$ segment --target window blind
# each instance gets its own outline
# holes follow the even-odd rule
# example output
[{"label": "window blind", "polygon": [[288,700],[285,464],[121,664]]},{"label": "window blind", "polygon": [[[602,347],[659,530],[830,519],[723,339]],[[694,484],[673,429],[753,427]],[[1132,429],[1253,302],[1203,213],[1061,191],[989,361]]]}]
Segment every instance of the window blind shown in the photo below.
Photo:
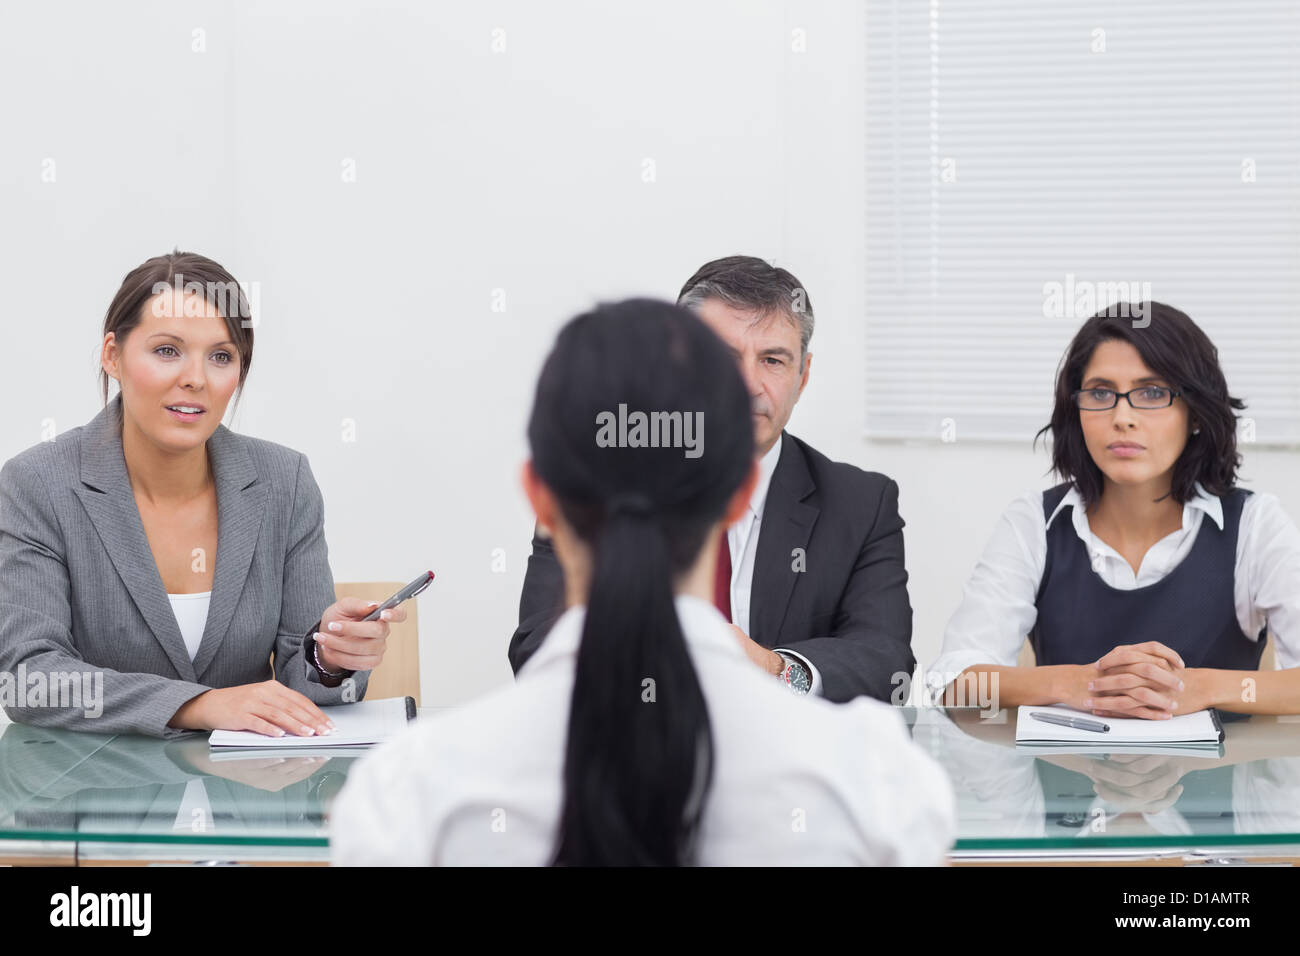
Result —
[{"label": "window blind", "polygon": [[1035,0],[867,0],[866,433],[879,438],[1026,440],[1049,419],[1056,367],[1070,339],[1087,316],[1117,300],[1151,298],[1187,312],[1217,344],[1231,393],[1247,400],[1242,440],[1271,444],[1300,443],[1300,304],[1296,296],[1300,254],[1300,6],[1288,0],[1246,0],[1228,5],[1197,0],[1144,0],[1142,4]]}]

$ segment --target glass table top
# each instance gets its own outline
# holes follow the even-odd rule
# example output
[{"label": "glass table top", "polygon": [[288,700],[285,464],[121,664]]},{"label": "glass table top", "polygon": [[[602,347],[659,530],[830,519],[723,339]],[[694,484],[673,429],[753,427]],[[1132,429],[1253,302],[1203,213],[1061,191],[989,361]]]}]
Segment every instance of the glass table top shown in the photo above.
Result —
[{"label": "glass table top", "polygon": [[[1204,754],[1042,753],[1015,748],[1015,712],[988,719],[974,709],[903,708],[915,741],[947,769],[959,808],[956,854],[995,851],[1027,852],[1157,848],[1276,847],[1300,846],[1300,718],[1225,719],[1225,743]],[[0,724],[0,841],[61,841],[117,845],[122,854],[137,846],[316,848],[311,855],[321,856],[328,845],[328,808],[362,751],[306,756],[231,756],[210,753],[205,734],[171,741],[128,735],[99,735]]]},{"label": "glass table top", "polygon": [[1268,848],[1300,847],[1300,718],[1222,714],[1225,742],[1211,749],[1168,748],[1167,752],[1107,752],[1096,748],[1061,752],[1015,745],[1015,708],[989,719],[974,708],[923,709],[908,712],[914,740],[945,768],[955,789],[958,823],[957,851],[1064,851],[1062,855],[1111,849]]}]

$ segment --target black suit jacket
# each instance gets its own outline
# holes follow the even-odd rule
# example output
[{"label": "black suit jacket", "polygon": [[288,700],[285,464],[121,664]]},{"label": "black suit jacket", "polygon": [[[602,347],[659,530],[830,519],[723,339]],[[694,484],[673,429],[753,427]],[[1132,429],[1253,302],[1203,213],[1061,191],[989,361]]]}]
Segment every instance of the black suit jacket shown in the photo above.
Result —
[{"label": "black suit jacket", "polygon": [[[901,673],[910,678],[915,662],[910,645],[912,613],[907,593],[902,520],[898,510],[898,485],[886,476],[832,461],[787,432],[764,506],[756,551],[750,608],[751,639],[768,648],[784,647],[805,657],[820,670],[825,698],[843,702],[861,694],[888,701]],[[516,673],[536,650],[563,609],[563,574],[548,539],[534,535],[520,605],[520,624],[510,642],[509,659]]]}]

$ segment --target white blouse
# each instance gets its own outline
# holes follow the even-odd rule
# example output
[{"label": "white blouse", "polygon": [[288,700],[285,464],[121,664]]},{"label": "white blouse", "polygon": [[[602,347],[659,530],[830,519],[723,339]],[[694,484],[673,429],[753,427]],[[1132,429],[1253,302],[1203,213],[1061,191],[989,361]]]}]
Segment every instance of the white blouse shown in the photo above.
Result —
[{"label": "white blouse", "polygon": [[[810,864],[939,864],[955,835],[952,787],[938,764],[914,744],[898,711],[866,697],[844,705],[790,693],[748,660],[721,614],[708,602],[680,595],[675,605],[708,705],[714,745],[714,776],[699,833],[699,862],[704,865]],[[515,683],[440,716],[423,718],[355,765],[331,810],[332,861],[346,865],[545,865],[553,852],[562,800],[564,759],[571,692],[585,609],[577,606],[563,614]]]},{"label": "white blouse", "polygon": [[211,591],[192,594],[167,594],[191,660],[196,658],[206,625],[211,595]]},{"label": "white blouse", "polygon": [[[1050,517],[1045,519],[1041,492],[1029,492],[1016,499],[1003,515],[964,590],[962,602],[947,625],[940,657],[931,666],[925,682],[930,688],[944,687],[966,668],[975,665],[1015,666],[1020,649],[1036,621],[1035,597],[1045,568],[1047,527],[1071,504],[1071,522],[1090,553],[1092,568],[1109,587],[1126,590],[1153,585],[1172,572],[1191,550],[1204,519],[1223,527],[1222,502],[1197,483],[1195,496],[1184,503],[1182,527],[1150,547],[1136,573],[1121,555],[1091,532],[1081,496],[1071,487]],[[1255,493],[1246,498],[1240,519],[1234,575],[1234,603],[1238,622],[1244,634],[1254,640],[1266,624],[1276,639],[1276,665],[1283,669],[1300,665],[1300,533],[1274,494]]]}]

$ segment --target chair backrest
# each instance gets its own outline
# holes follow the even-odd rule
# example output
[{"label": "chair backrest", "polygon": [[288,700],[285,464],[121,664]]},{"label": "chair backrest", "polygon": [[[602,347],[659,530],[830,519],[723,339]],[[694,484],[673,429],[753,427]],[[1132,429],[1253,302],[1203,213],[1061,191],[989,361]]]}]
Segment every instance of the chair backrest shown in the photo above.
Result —
[{"label": "chair backrest", "polygon": [[[403,605],[408,618],[403,622],[391,624],[385,655],[381,664],[370,673],[365,699],[370,700],[409,696],[415,699],[417,706],[421,706],[417,602],[412,600]],[[367,601],[383,601],[400,589],[407,582],[335,582],[336,598],[355,597]]]}]

